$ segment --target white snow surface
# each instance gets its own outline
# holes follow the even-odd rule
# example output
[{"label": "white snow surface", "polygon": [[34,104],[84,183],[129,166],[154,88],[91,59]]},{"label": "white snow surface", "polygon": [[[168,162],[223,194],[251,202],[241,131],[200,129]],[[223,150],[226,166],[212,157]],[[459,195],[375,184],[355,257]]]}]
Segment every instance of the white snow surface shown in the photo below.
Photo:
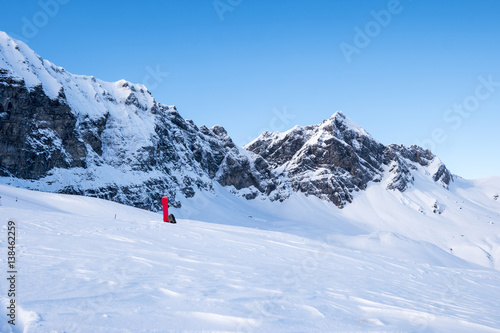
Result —
[{"label": "white snow surface", "polygon": [[[405,193],[385,190],[383,183],[374,183],[364,192],[357,194],[353,203],[342,210],[317,198],[296,194],[282,203],[258,200],[246,201],[219,187],[215,192],[199,192],[179,210],[171,209],[177,218],[177,224],[163,223],[161,215],[94,198],[37,192],[0,184],[0,265],[7,272],[7,221],[16,222],[17,313],[16,326],[9,325],[5,314],[0,317],[0,332],[351,332],[355,331],[402,332],[500,332],[500,314],[498,310],[500,295],[500,202],[493,197],[500,192],[500,178],[471,181],[458,179],[448,191],[440,186],[418,187],[429,182],[423,176]],[[2,277],[0,287],[4,313],[7,302],[7,280]],[[441,208],[441,214],[432,212],[435,201]]]}]

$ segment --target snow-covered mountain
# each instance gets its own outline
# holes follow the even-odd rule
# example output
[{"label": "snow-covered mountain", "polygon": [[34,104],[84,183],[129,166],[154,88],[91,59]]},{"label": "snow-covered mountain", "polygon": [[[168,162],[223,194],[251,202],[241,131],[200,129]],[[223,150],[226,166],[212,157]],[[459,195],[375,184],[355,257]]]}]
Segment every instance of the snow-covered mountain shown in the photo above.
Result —
[{"label": "snow-covered mountain", "polygon": [[183,119],[175,107],[157,103],[145,86],[121,80],[113,83],[105,82],[90,76],[74,75],[40,57],[26,45],[0,31],[0,170],[1,182],[46,191],[94,196],[153,210],[159,210],[159,197],[169,195],[172,206],[177,207],[200,191],[213,191],[216,182],[232,193],[250,199],[258,197],[271,200],[286,200],[293,192],[301,192],[327,200],[342,208],[352,200],[356,192],[366,189],[369,182],[387,182],[387,189],[403,191],[411,185],[418,168],[423,166],[430,180],[447,187],[454,178],[437,157],[417,146],[406,147],[394,145],[384,146],[339,111],[319,125],[294,128],[284,133],[265,133],[245,147],[248,151],[237,147],[221,125],[210,128],[195,125],[192,121]]},{"label": "snow-covered mountain", "polygon": [[416,146],[406,147],[402,145],[393,145],[385,146],[377,141],[362,128],[339,111],[330,118],[317,125],[303,127],[297,126],[283,133],[278,132],[272,133],[266,132],[250,143],[245,148],[263,157],[280,175],[291,189],[328,200],[341,207],[352,201],[354,192],[366,189],[369,182],[385,181],[387,189],[405,191],[413,182],[414,174],[420,165],[429,176],[429,180],[447,187],[454,178],[442,162],[429,151]]},{"label": "snow-covered mountain", "polygon": [[74,75],[41,58],[26,45],[0,31],[0,174],[5,182],[39,190],[96,196],[143,208],[155,210],[160,208],[158,198],[168,194],[172,206],[179,207],[183,199],[193,197],[198,190],[213,191],[214,182],[228,187],[236,194],[251,198],[261,193],[267,195],[277,187],[277,181],[264,159],[250,154],[237,147],[221,126],[197,127],[193,122],[182,118],[174,107],[157,103],[145,86],[124,81],[109,83],[88,76]]}]

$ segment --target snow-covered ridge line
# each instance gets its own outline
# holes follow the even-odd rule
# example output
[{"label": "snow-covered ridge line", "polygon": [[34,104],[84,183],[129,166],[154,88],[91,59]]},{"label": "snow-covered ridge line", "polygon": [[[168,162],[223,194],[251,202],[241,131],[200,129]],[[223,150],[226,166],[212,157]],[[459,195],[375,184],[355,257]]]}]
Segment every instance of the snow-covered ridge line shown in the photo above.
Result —
[{"label": "snow-covered ridge line", "polygon": [[412,185],[415,172],[429,173],[429,181],[448,186],[454,177],[435,156],[419,147],[384,146],[340,111],[317,125],[297,126],[283,133],[265,133],[245,147],[246,151],[236,146],[222,126],[198,127],[191,121],[184,120],[176,109],[156,102],[145,86],[124,81],[105,82],[91,76],[75,75],[41,58],[25,44],[0,33],[0,132],[9,137],[1,146],[8,154],[0,156],[0,176],[10,177],[2,181],[44,190],[92,195],[150,209],[159,209],[159,204],[154,196],[171,195],[173,204],[180,206],[184,200],[193,197],[200,191],[213,191],[215,181],[234,194],[250,199],[286,200],[293,192],[301,192],[332,202],[340,208],[351,202],[357,193],[366,189],[369,183],[387,180],[387,189],[404,191]]},{"label": "snow-covered ridge line", "polygon": [[63,68],[55,65],[49,61],[43,59],[24,43],[11,38],[4,32],[0,32],[0,67],[5,71],[2,75],[11,77],[18,80],[22,80],[27,88],[32,91],[35,87],[40,86],[48,97],[54,100],[64,96],[75,114],[83,117],[98,118],[103,115],[109,110],[114,110],[117,104],[124,103],[134,104],[138,108],[145,110],[151,110],[155,103],[154,99],[148,89],[143,84],[135,84],[122,80],[114,82],[107,82],[97,79],[92,76],[78,75],[71,74]]}]

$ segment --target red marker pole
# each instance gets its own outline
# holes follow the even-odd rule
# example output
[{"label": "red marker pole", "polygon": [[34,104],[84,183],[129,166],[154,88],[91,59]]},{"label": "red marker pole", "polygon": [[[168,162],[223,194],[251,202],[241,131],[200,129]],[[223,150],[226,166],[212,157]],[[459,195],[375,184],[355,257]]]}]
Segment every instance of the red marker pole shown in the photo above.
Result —
[{"label": "red marker pole", "polygon": [[169,222],[168,215],[168,198],[169,197],[165,196],[162,198],[163,214],[163,222]]}]

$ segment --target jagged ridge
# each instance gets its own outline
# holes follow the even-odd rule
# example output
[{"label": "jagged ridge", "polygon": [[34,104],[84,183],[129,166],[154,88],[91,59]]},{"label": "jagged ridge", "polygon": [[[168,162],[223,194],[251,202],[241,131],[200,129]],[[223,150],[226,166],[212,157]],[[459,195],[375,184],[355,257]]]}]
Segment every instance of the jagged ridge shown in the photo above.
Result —
[{"label": "jagged ridge", "polygon": [[263,157],[285,180],[285,184],[296,191],[326,199],[341,207],[353,200],[353,192],[364,190],[371,181],[378,182],[387,177],[387,189],[403,191],[414,181],[410,170],[416,170],[418,165],[431,169],[437,166],[437,170],[431,170],[433,181],[439,181],[447,187],[452,179],[452,175],[435,155],[417,146],[406,147],[399,145],[385,146],[371,137],[366,131],[346,117],[342,112],[338,112],[320,124],[302,127],[297,126],[284,133],[276,132],[272,133],[266,132],[246,146],[245,148]]},{"label": "jagged ridge", "polygon": [[194,197],[198,191],[214,191],[217,186],[224,186],[234,194],[250,199],[259,197],[284,201],[294,192],[300,192],[330,201],[340,207],[352,201],[355,192],[366,189],[370,182],[386,181],[388,189],[403,191],[414,182],[412,172],[421,167],[430,175],[430,180],[448,186],[454,177],[432,152],[416,146],[407,147],[395,145],[384,146],[339,111],[321,124],[302,127],[297,126],[286,132],[265,133],[245,147],[246,151],[236,146],[222,126],[198,127],[191,121],[183,119],[175,107],[157,103],[146,87],[123,80],[109,83],[90,76],[74,75],[41,58],[26,45],[0,32],[0,176],[3,182],[46,191],[90,195],[152,210],[160,209],[159,197],[169,195],[172,206],[179,207],[184,199]]}]

